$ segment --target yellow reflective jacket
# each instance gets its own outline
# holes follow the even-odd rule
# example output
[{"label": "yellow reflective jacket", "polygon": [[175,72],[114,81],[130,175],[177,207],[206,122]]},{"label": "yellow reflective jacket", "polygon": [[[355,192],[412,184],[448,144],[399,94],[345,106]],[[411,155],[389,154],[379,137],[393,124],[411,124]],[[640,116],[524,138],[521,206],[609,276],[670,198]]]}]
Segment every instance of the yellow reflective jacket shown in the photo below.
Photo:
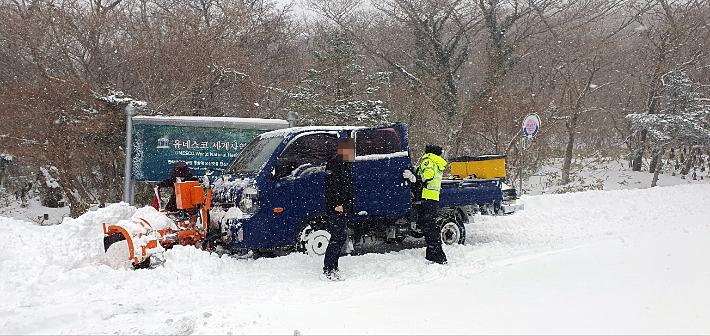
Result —
[{"label": "yellow reflective jacket", "polygon": [[439,197],[443,175],[443,171],[447,164],[446,160],[432,153],[427,153],[422,157],[422,161],[417,171],[418,174],[422,176],[423,180],[425,181],[425,185],[422,191],[422,198],[439,201]]}]

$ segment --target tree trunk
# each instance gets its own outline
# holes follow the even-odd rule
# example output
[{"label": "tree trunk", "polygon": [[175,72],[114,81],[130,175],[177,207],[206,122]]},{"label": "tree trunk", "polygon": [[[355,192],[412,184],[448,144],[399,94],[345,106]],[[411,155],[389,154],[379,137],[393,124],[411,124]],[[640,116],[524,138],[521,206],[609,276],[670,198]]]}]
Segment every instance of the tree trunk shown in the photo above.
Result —
[{"label": "tree trunk", "polygon": [[561,178],[560,185],[567,185],[570,181],[570,173],[571,163],[573,155],[573,150],[575,134],[575,130],[569,130],[568,133],[568,138],[563,165],[561,173]]},{"label": "tree trunk", "polygon": [[680,173],[682,175],[687,175],[690,171],[694,162],[695,155],[694,157],[693,152],[696,150],[691,148],[684,163],[684,167],[682,169]]},{"label": "tree trunk", "polygon": [[642,161],[645,143],[647,135],[647,131],[642,129],[640,143],[635,151],[632,152],[632,171],[641,171],[642,165]]},{"label": "tree trunk", "polygon": [[[658,149],[656,149],[649,164],[649,173],[653,173],[655,174],[657,166],[659,163],[659,161],[660,157],[658,153]],[[661,168],[657,169],[660,170],[660,169]]]},{"label": "tree trunk", "polygon": [[661,158],[663,154],[664,150],[662,146],[654,150],[654,154],[652,160],[651,169],[654,169],[654,173],[653,178],[651,183],[651,187],[653,187],[657,186],[658,177],[663,165]]}]

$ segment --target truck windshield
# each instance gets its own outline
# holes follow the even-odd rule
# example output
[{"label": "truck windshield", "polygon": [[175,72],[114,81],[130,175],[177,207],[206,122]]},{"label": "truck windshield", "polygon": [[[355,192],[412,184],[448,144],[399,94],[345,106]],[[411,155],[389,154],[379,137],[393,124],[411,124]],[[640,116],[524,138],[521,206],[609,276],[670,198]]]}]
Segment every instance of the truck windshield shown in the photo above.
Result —
[{"label": "truck windshield", "polygon": [[274,151],[283,140],[283,137],[271,137],[267,138],[257,138],[250,142],[239,154],[232,162],[225,172],[227,174],[235,174],[254,175],[258,173],[269,159]]}]

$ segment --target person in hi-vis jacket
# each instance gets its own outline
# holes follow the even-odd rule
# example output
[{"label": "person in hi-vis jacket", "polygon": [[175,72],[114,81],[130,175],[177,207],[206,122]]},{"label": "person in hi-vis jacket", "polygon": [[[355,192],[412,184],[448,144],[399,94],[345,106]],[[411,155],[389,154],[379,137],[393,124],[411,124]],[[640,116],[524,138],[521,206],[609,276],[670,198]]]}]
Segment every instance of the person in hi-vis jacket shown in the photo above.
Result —
[{"label": "person in hi-vis jacket", "polygon": [[425,183],[421,195],[422,201],[418,211],[418,224],[423,230],[427,246],[426,251],[426,259],[432,262],[443,264],[447,263],[446,256],[442,248],[441,234],[436,222],[443,172],[448,162],[439,156],[442,155],[442,147],[435,145],[427,145],[419,167],[418,166],[417,173]]}]

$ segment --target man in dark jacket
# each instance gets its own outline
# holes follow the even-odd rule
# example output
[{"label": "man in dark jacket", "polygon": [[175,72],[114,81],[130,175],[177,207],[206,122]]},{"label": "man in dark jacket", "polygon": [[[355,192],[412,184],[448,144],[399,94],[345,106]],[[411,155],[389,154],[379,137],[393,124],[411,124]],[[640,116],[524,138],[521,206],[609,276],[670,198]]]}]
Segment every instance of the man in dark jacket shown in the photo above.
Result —
[{"label": "man in dark jacket", "polygon": [[329,244],[326,250],[323,269],[325,278],[335,281],[343,280],[339,272],[338,261],[343,246],[347,238],[346,233],[347,227],[354,214],[354,197],[352,167],[355,157],[355,144],[353,138],[339,138],[337,142],[337,155],[326,164],[325,187],[326,212],[330,223],[330,236]]},{"label": "man in dark jacket", "polygon": [[[158,184],[158,188],[166,188],[164,187],[174,188],[174,185],[179,177],[182,182],[187,181],[197,181],[198,179],[192,174],[190,169],[184,161],[174,163],[172,172],[170,177],[162,181]],[[173,193],[165,207],[165,209],[171,212],[177,211],[176,198],[175,194]]]}]

